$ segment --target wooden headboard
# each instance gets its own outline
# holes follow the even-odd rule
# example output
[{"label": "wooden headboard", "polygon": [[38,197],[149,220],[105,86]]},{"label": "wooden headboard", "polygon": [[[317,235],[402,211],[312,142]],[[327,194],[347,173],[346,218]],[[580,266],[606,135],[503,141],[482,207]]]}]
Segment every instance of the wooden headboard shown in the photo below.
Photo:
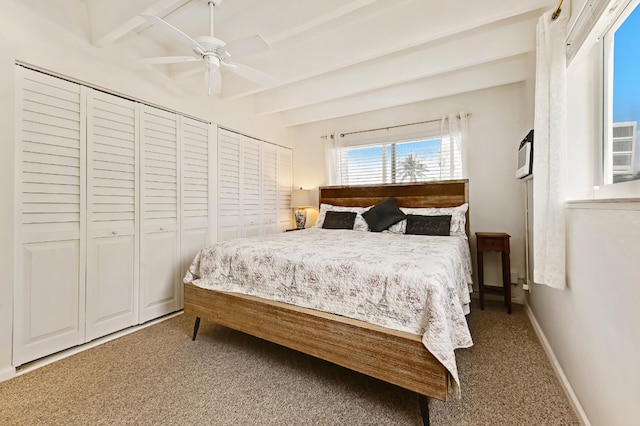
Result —
[{"label": "wooden headboard", "polygon": [[[468,202],[468,179],[460,180],[439,181],[420,183],[351,186],[328,186],[320,187],[320,203],[324,203],[339,206],[354,206],[365,207],[373,205],[389,197],[393,197],[400,207],[454,207]],[[469,214],[467,210],[466,231],[469,237]]]}]

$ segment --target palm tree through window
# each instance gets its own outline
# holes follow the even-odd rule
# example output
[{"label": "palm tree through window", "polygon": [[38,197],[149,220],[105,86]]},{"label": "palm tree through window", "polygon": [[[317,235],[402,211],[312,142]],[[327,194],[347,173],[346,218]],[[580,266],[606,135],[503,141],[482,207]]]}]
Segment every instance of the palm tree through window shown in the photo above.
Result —
[{"label": "palm tree through window", "polygon": [[440,168],[441,142],[439,138],[405,142],[395,142],[372,145],[342,148],[340,167],[342,182],[349,185],[387,183],[420,182],[440,179]]}]

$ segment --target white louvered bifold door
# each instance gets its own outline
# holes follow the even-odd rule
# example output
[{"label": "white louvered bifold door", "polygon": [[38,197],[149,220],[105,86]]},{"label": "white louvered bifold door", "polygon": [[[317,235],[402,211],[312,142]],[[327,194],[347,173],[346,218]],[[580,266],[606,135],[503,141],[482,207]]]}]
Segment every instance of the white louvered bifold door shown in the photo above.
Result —
[{"label": "white louvered bifold door", "polygon": [[277,177],[278,171],[277,151],[278,147],[274,145],[266,142],[262,144],[262,166],[261,175],[262,197],[262,221],[263,233],[270,234],[278,232],[278,181]]},{"label": "white louvered bifold door", "polygon": [[261,141],[244,136],[242,139],[241,182],[241,194],[242,236],[246,237],[251,236],[256,236],[261,234],[261,220],[262,222],[261,210]]},{"label": "white louvered bifold door", "polygon": [[224,241],[241,236],[241,189],[240,185],[241,179],[240,172],[241,150],[241,142],[242,136],[236,133],[223,129],[218,129],[218,231],[217,236],[219,241]]},{"label": "white louvered bifold door", "polygon": [[210,155],[212,151],[212,125],[182,116],[181,121],[182,171],[182,189],[181,193],[182,203],[181,250],[180,275],[183,276],[199,250],[211,244],[211,190]]},{"label": "white louvered bifold door", "polygon": [[179,297],[181,286],[179,266],[179,194],[180,182],[178,134],[178,120],[175,114],[144,105],[140,105],[140,133],[141,145],[140,160],[141,182],[141,223],[140,306],[140,323],[179,310]]},{"label": "white louvered bifold door", "polygon": [[14,322],[13,364],[16,366],[84,342],[84,252],[82,248],[85,214],[85,159],[84,108],[84,90],[78,85],[18,66],[16,73],[16,204]]},{"label": "white louvered bifold door", "polygon": [[292,213],[291,202],[292,180],[292,150],[288,148],[278,147],[278,226],[280,233],[292,227]]},{"label": "white louvered bifold door", "polygon": [[86,302],[86,338],[91,340],[136,324],[138,317],[138,271],[137,194],[137,126],[137,103],[91,89],[87,89],[87,279]]}]

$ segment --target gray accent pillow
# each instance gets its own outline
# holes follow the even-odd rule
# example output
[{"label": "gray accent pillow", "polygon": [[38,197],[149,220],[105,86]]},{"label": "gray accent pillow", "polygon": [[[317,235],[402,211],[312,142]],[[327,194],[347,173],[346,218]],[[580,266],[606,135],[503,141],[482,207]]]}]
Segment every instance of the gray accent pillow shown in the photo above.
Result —
[{"label": "gray accent pillow", "polygon": [[378,203],[362,214],[369,227],[372,232],[381,232],[390,226],[395,224],[406,218],[406,215],[401,211],[396,202],[392,197],[389,197]]},{"label": "gray accent pillow", "polygon": [[442,236],[450,236],[451,215],[427,216],[413,215],[409,214],[407,217],[407,222],[405,234],[423,235]]},{"label": "gray accent pillow", "polygon": [[357,214],[356,212],[349,212],[327,211],[322,226],[323,229],[353,229],[353,228]]}]

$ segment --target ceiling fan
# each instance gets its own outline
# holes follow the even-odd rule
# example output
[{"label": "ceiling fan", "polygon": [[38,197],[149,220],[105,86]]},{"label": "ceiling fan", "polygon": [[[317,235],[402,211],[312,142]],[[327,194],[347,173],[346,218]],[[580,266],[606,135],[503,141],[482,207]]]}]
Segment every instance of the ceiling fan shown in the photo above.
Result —
[{"label": "ceiling fan", "polygon": [[[229,58],[251,55],[269,49],[269,46],[263,38],[257,35],[246,37],[227,43],[214,37],[214,7],[221,4],[223,0],[208,0],[209,14],[209,35],[193,38],[157,16],[143,15],[140,16],[171,37],[192,49],[197,56],[167,56],[141,59],[139,62],[151,64],[164,64],[198,62],[204,64],[204,80],[209,94],[220,94],[222,81],[220,69],[223,68],[244,78],[265,86],[275,86],[280,82],[273,77],[259,70],[245,65],[230,61]],[[201,72],[202,68],[198,68],[182,73],[182,78]]]}]

